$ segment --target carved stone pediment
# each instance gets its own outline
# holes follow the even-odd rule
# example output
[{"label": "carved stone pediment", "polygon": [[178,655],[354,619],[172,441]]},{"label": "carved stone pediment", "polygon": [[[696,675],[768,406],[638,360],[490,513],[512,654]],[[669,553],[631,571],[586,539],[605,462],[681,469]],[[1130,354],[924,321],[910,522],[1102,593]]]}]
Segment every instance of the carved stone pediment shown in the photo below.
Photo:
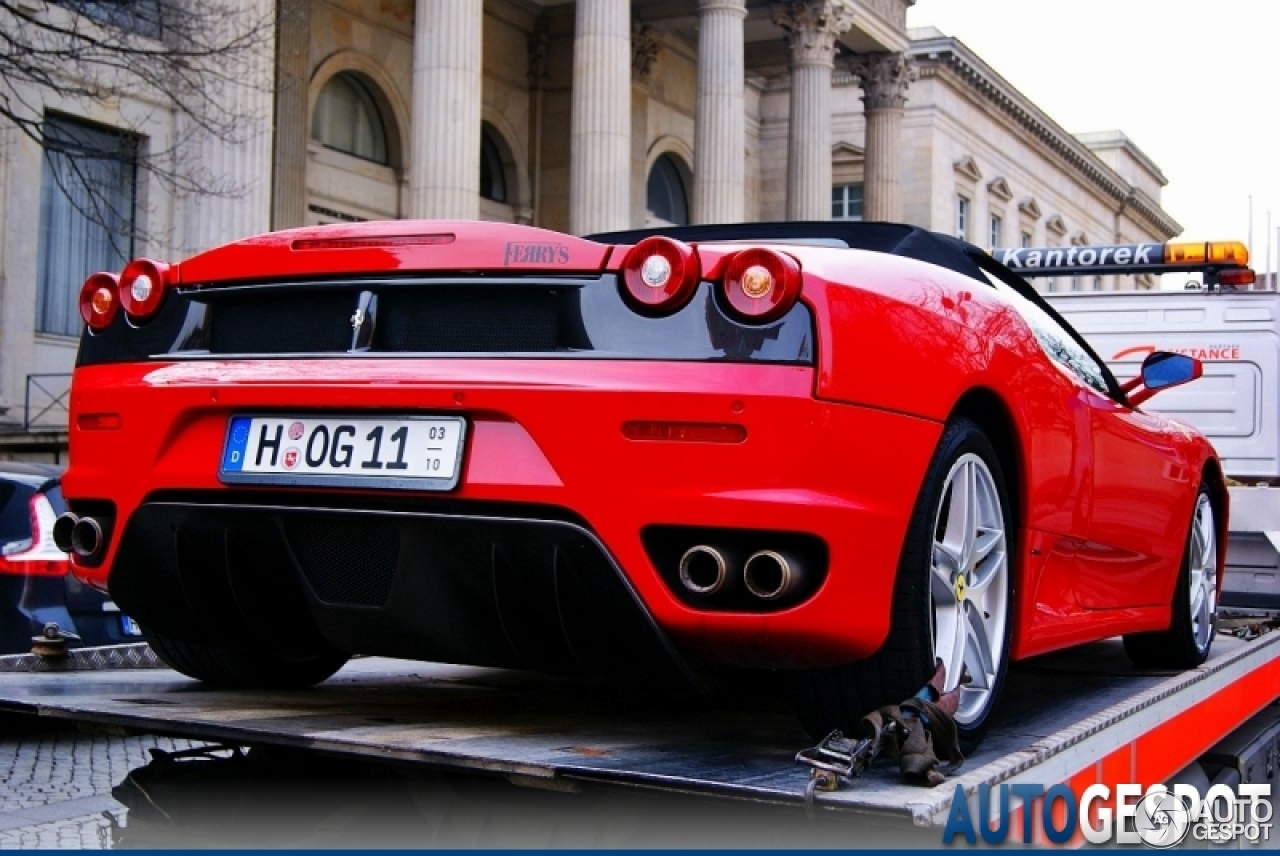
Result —
[{"label": "carved stone pediment", "polygon": [[1018,210],[1024,216],[1033,221],[1038,221],[1042,216],[1042,211],[1034,197],[1028,197],[1018,203]]},{"label": "carved stone pediment", "polygon": [[988,183],[987,187],[988,193],[991,197],[1000,201],[1007,202],[1012,198],[1012,192],[1007,181],[1004,177],[998,176]]},{"label": "carved stone pediment", "polygon": [[955,172],[965,178],[975,182],[980,181],[983,177],[982,173],[973,157],[966,155],[955,162],[954,166]]},{"label": "carved stone pediment", "polygon": [[1060,215],[1052,215],[1046,223],[1046,229],[1051,233],[1060,236],[1066,234],[1067,227],[1063,219]]},{"label": "carved stone pediment", "polygon": [[841,141],[836,143],[832,147],[832,159],[833,163],[861,163],[865,158],[865,154],[864,149],[848,142]]}]

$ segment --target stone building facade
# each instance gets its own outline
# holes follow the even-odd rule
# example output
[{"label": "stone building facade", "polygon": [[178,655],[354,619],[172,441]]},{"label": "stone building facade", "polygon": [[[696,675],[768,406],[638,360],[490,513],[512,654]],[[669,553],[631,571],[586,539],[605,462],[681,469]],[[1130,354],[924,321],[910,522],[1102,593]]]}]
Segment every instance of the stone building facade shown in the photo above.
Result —
[{"label": "stone building facade", "polygon": [[[156,239],[133,252],[167,259],[270,228],[367,219],[442,217],[505,220],[582,234],[654,224],[848,218],[904,221],[965,237],[980,245],[1165,240],[1180,230],[1158,202],[1165,179],[1149,158],[1119,132],[1072,137],[962,44],[933,30],[907,31],[906,0],[385,0],[275,0],[274,59],[263,68],[271,84],[237,95],[258,130],[237,147],[210,143],[196,154],[246,190],[238,199],[169,198],[141,177],[136,192]],[[10,428],[0,454],[16,449],[30,415],[30,376],[70,372],[76,340],[36,320],[52,289],[78,287],[78,282],[53,283],[38,260],[62,239],[54,225],[40,219],[41,147],[0,127],[0,424]],[[43,109],[163,143],[176,120],[145,111],[145,93],[136,104],[70,105],[37,91]],[[1051,288],[1129,287],[1136,283],[1107,281],[1046,283]]]},{"label": "stone building facade", "polygon": [[[273,0],[236,0],[246,19],[266,23],[268,30],[237,66],[245,75],[216,94],[240,120],[236,134],[223,138],[174,113],[156,108],[161,99],[156,92],[139,91],[120,98],[96,100],[76,96],[76,90],[93,82],[74,78],[74,66],[67,64],[65,84],[56,88],[6,81],[11,108],[26,110],[44,122],[43,144],[0,119],[0,456],[60,461],[66,447],[68,388],[82,324],[76,304],[80,283],[95,270],[120,271],[131,256],[174,260],[270,227],[274,32]],[[197,174],[228,177],[230,192],[181,196],[138,165],[141,149],[200,165]],[[113,228],[84,215],[85,199],[79,190],[86,164],[106,188],[98,199],[123,221]],[[72,19],[74,13],[56,3],[19,3],[15,7],[53,27],[92,29],[98,22]],[[71,145],[91,155],[72,169],[62,154]],[[0,29],[13,23],[0,17]]]}]

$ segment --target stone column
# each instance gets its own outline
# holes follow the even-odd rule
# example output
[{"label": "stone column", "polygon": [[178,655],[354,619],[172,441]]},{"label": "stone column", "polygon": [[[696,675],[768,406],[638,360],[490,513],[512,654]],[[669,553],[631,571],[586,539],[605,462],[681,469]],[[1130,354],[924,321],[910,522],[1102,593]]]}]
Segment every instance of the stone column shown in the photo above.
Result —
[{"label": "stone column", "polygon": [[697,223],[723,223],[742,222],[745,211],[745,105],[744,21],[746,14],[745,0],[698,0],[699,33],[697,95],[695,127],[692,222]]},{"label": "stone column", "polygon": [[900,222],[903,216],[900,149],[902,127],[907,88],[918,76],[917,66],[902,54],[879,53],[859,57],[850,62],[850,71],[858,79],[863,91],[865,125],[864,220]]},{"label": "stone column", "polygon": [[[207,189],[182,197],[178,254],[182,258],[228,242],[268,231],[271,219],[272,169],[274,98],[274,57],[276,16],[272,0],[251,0],[241,5],[249,20],[263,22],[254,44],[242,53],[220,59],[220,72],[228,78],[224,82],[209,78],[208,97],[226,117],[234,117],[234,126],[228,134],[198,126],[188,117],[179,118],[179,157],[197,168],[196,179],[209,181]],[[227,21],[225,39],[240,22]]]},{"label": "stone column", "polygon": [[416,0],[413,57],[413,94],[409,162],[408,216],[419,218],[477,219],[479,214],[479,188],[481,129],[483,0]]},{"label": "stone column", "polygon": [[772,6],[773,21],[787,31],[791,50],[791,90],[789,120],[787,186],[787,216],[789,220],[829,220],[831,210],[831,90],[836,38],[851,27],[854,14],[853,0],[794,0]]},{"label": "stone column", "polygon": [[276,82],[271,221],[271,229],[276,230],[304,225],[306,213],[306,176],[310,131],[308,107],[308,86],[311,69],[310,56],[310,14],[311,0],[280,0],[277,6]]},{"label": "stone column", "polygon": [[626,0],[577,0],[576,9],[571,107],[570,150],[570,232],[582,234],[630,228],[630,222],[631,44],[630,3]]}]

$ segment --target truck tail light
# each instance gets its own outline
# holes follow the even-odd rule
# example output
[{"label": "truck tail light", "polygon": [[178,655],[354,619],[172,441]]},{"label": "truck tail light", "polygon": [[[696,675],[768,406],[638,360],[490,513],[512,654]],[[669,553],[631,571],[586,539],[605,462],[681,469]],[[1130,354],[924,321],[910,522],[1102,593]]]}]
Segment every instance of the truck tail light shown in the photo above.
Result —
[{"label": "truck tail light", "polygon": [[119,278],[112,273],[99,272],[89,276],[82,287],[79,299],[79,305],[81,316],[91,331],[98,332],[105,329],[114,319],[120,305],[119,290]]},{"label": "truck tail light", "polygon": [[740,251],[731,257],[726,265],[723,283],[724,295],[730,307],[742,320],[752,323],[768,323],[782,317],[796,304],[801,288],[801,272],[798,263],[789,256],[771,250],[758,248]]},{"label": "truck tail light", "polygon": [[1253,285],[1256,281],[1256,274],[1252,269],[1246,268],[1238,268],[1240,269],[1226,270],[1218,274],[1218,282],[1220,286],[1228,286],[1235,287]]},{"label": "truck tail light", "polygon": [[697,255],[690,245],[664,237],[654,236],[640,241],[627,253],[622,266],[624,294],[633,308],[645,314],[656,315],[671,315],[687,304],[696,290],[700,277],[700,263]]},{"label": "truck tail light", "polygon": [[120,278],[119,287],[119,296],[120,302],[129,320],[136,323],[143,323],[155,315],[161,306],[167,289],[170,283],[170,265],[146,259],[136,259],[126,266]]}]

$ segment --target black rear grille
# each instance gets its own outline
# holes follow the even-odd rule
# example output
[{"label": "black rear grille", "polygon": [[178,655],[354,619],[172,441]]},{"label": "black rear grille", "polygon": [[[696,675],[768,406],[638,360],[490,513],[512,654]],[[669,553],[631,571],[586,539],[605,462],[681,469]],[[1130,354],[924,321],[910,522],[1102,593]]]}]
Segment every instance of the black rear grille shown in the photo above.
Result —
[{"label": "black rear grille", "polygon": [[319,599],[328,604],[377,607],[384,605],[388,600],[400,553],[400,532],[390,523],[378,520],[304,516],[287,519],[286,526],[289,544],[305,577]]},{"label": "black rear grille", "polygon": [[543,352],[555,350],[558,344],[559,299],[556,293],[537,289],[441,288],[428,291],[391,291],[380,294],[373,350],[420,352]]},{"label": "black rear grille", "polygon": [[[461,287],[390,288],[374,292],[378,298],[367,313],[374,332],[368,350],[383,352],[549,352],[564,346],[560,334],[561,292],[536,287]],[[216,354],[345,353],[351,349],[361,291],[338,289],[324,291],[291,289],[264,296],[246,292],[220,295],[210,301],[210,352]]]},{"label": "black rear grille", "polygon": [[357,292],[343,291],[293,291],[262,295],[246,293],[218,300],[213,304],[209,342],[211,352],[227,354],[248,353],[281,354],[345,351],[350,348],[352,337],[351,317],[356,307]]}]

